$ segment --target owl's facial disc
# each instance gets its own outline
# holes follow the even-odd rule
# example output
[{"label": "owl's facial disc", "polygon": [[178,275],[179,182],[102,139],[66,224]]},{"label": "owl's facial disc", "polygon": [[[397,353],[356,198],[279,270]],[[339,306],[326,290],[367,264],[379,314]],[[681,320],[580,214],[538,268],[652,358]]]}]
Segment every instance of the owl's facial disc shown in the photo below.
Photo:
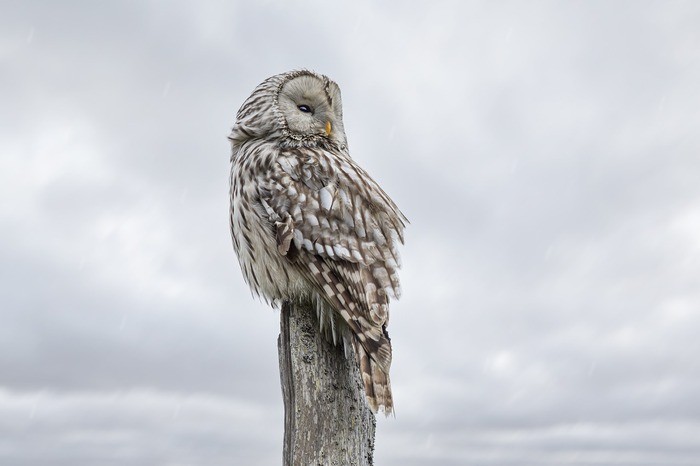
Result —
[{"label": "owl's facial disc", "polygon": [[286,120],[287,126],[291,132],[304,136],[310,136],[315,135],[319,136],[330,137],[336,118],[331,100],[325,88],[325,83],[314,75],[300,75],[290,80],[282,86],[278,98],[278,106]]}]

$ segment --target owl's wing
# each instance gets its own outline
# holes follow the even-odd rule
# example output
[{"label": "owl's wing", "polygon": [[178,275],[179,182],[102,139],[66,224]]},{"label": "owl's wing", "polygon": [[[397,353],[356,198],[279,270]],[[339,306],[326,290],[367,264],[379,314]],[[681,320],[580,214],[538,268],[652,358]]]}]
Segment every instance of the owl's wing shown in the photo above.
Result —
[{"label": "owl's wing", "polygon": [[[294,228],[286,233],[291,238],[279,238],[283,243],[291,240],[297,248],[334,261],[345,261],[368,266],[384,264],[388,268],[386,277],[381,279],[382,286],[397,297],[401,292],[396,271],[400,265],[397,245],[402,242],[406,218],[388,196],[365,171],[344,154],[316,149],[288,149],[281,153],[268,175],[268,182],[261,189],[261,200],[267,211],[279,221],[286,222],[289,217]],[[383,274],[377,270],[378,279]]]},{"label": "owl's wing", "polygon": [[267,181],[260,188],[260,200],[274,226],[279,252],[288,256],[317,287],[319,292],[343,317],[373,358],[388,371],[391,355],[385,328],[388,317],[388,294],[398,297],[400,293],[398,270],[400,264],[397,246],[402,241],[406,219],[396,206],[371,177],[343,153],[315,149],[293,148],[282,152],[268,174]]}]

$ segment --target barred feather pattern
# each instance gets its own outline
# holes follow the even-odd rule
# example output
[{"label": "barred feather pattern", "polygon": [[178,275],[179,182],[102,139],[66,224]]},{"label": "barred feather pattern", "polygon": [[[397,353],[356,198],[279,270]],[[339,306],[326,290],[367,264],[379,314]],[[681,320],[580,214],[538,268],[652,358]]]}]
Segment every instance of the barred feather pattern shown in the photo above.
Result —
[{"label": "barred feather pattern", "polygon": [[[239,111],[230,139],[232,143],[231,202],[230,218],[233,243],[245,279],[254,294],[273,304],[282,300],[315,302],[321,326],[337,344],[342,340],[346,348],[352,347],[360,369],[368,402],[373,411],[393,412],[393,402],[389,376],[392,354],[388,331],[390,299],[400,296],[398,244],[402,243],[406,218],[383,190],[349,155],[342,120],[342,109],[339,87],[325,76],[304,70],[273,76],[258,86]],[[301,107],[302,103],[312,110],[310,115]]]}]

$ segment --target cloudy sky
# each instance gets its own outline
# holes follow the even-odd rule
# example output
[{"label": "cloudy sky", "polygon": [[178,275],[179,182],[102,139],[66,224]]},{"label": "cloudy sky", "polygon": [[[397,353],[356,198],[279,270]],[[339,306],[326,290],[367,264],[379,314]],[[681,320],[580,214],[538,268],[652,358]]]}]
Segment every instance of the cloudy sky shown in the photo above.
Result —
[{"label": "cloudy sky", "polygon": [[377,422],[377,465],[698,465],[700,454],[700,6],[695,2],[355,2],[339,5],[334,2],[71,2],[7,1],[0,9],[0,464],[21,466],[166,465],[267,465],[280,463],[283,423],[276,350],[279,314],[250,297],[233,254],[227,223],[229,146],[226,138],[240,104],[263,78],[291,69],[310,68],[334,78],[343,90],[346,125],[352,156],[379,181],[411,220],[403,253],[404,298],[392,306],[391,332],[395,355],[392,374],[397,416]]}]

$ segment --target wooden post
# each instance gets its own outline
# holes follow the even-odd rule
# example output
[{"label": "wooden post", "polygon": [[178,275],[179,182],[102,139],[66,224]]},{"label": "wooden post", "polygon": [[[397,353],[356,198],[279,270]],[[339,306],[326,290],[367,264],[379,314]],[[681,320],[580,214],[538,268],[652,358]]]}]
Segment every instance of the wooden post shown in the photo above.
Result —
[{"label": "wooden post", "polygon": [[316,312],[309,306],[298,305],[284,302],[281,312],[281,330],[278,342],[281,381],[285,411],[283,466],[357,465],[362,466],[372,466],[376,419],[366,401],[359,371],[353,355],[347,361],[342,345],[336,346],[328,342],[320,332]]}]

